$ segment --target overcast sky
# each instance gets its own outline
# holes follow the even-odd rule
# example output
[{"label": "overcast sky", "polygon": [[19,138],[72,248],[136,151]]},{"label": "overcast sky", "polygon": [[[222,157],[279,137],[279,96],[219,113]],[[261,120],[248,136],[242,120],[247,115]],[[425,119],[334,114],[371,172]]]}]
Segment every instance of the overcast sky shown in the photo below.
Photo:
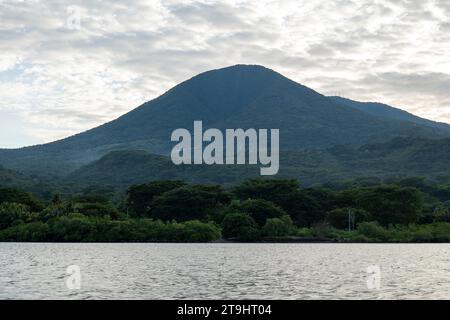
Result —
[{"label": "overcast sky", "polygon": [[450,0],[356,0],[230,1],[84,0],[76,1],[0,0],[0,147],[16,147],[51,141],[91,128],[113,119],[162,93],[176,84],[201,72],[240,63],[260,64],[273,69],[326,95],[339,95],[358,100],[383,102],[431,119],[450,123]]}]

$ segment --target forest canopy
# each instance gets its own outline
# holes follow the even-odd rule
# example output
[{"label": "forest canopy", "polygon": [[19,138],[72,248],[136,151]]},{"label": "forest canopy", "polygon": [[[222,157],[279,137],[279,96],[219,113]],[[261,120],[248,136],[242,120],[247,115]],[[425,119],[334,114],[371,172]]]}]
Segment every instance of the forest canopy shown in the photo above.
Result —
[{"label": "forest canopy", "polygon": [[343,186],[322,186],[303,188],[297,180],[251,179],[234,186],[190,184],[180,180],[160,180],[129,186],[125,194],[119,196],[104,189],[87,188],[83,191],[63,196],[55,192],[50,200],[42,199],[28,192],[15,188],[0,187],[0,241],[110,242],[198,242],[221,241],[313,241],[364,242],[450,242],[450,186],[434,184],[420,178],[409,178],[395,181],[375,182],[368,179],[361,179]]}]

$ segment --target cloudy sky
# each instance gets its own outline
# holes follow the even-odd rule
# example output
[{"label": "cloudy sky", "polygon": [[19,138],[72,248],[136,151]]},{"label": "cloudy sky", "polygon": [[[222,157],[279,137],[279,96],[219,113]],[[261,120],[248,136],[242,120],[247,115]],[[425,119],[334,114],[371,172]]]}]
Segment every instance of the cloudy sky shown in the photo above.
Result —
[{"label": "cloudy sky", "polygon": [[339,95],[358,100],[384,102],[424,117],[450,123],[450,0],[354,0],[230,1],[86,0],[72,1],[0,0],[0,147],[16,147],[51,141],[88,129],[113,119],[162,93],[176,84],[201,72],[239,63],[260,64],[280,72],[292,79],[327,95]]}]

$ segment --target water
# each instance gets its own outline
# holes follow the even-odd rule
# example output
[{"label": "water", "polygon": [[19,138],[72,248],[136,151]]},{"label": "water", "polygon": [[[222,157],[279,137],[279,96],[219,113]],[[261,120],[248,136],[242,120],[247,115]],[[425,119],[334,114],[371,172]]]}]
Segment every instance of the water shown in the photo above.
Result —
[{"label": "water", "polygon": [[[446,244],[78,244],[40,243],[0,243],[0,299],[232,299],[450,299],[450,245]],[[68,290],[66,283],[69,276],[66,272],[69,265],[79,265],[81,272],[81,288],[77,290]]]}]

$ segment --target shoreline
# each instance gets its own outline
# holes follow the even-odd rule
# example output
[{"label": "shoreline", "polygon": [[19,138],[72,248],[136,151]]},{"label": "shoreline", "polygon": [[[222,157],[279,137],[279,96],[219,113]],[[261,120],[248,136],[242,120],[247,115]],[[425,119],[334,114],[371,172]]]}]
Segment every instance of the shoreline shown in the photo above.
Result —
[{"label": "shoreline", "polygon": [[297,239],[267,239],[255,241],[247,241],[227,240],[223,239],[206,242],[189,242],[151,241],[147,242],[143,241],[122,241],[104,242],[82,241],[73,242],[69,241],[64,242],[58,241],[0,241],[0,245],[7,243],[26,244],[24,243],[47,244],[450,244],[450,242],[429,241],[429,242],[422,241],[412,242],[397,242],[393,241],[389,242],[373,241],[366,242],[350,241],[341,241],[330,239],[319,239],[309,238],[305,239],[299,238]]}]

